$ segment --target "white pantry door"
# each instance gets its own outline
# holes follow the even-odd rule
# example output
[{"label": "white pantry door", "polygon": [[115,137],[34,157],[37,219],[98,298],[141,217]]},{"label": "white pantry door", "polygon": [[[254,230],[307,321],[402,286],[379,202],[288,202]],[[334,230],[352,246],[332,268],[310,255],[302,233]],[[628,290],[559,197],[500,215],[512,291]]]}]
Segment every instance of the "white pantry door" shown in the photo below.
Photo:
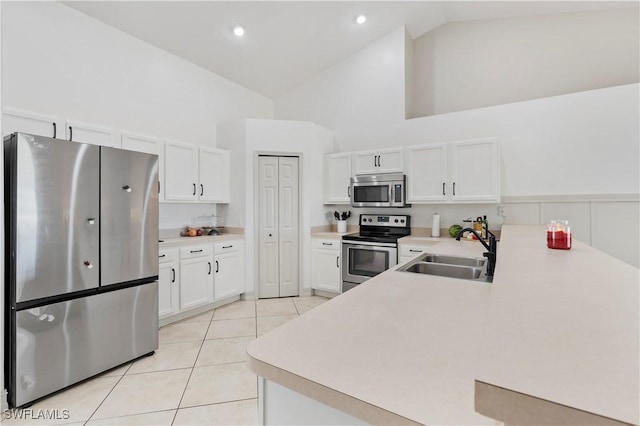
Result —
[{"label": "white pantry door", "polygon": [[298,295],[299,282],[298,277],[298,203],[299,197],[298,168],[298,157],[259,156],[259,204],[258,208],[259,226],[259,298],[285,297]]}]

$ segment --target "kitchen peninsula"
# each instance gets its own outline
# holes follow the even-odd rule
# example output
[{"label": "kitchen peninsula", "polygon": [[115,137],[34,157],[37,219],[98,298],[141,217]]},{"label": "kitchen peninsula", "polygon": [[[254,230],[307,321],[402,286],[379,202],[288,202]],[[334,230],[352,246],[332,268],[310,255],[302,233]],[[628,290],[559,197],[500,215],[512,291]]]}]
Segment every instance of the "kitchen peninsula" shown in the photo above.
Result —
[{"label": "kitchen peninsula", "polygon": [[[432,424],[496,424],[496,420],[512,423],[560,423],[571,420],[601,424],[638,423],[638,282],[639,270],[577,241],[571,251],[547,250],[544,226],[504,226],[493,284],[389,270],[249,344],[248,366],[263,379],[260,399],[261,419],[265,423],[315,423]],[[481,257],[482,245],[443,238],[429,250],[434,253]],[[297,402],[287,406],[280,402],[285,396]],[[515,394],[519,409],[509,411]]]}]

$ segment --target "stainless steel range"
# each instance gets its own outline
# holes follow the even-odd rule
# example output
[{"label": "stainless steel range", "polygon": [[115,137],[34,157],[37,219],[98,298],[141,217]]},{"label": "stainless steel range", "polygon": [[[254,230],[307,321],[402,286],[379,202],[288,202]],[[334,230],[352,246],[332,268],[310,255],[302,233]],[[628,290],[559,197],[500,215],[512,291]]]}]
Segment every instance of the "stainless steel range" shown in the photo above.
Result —
[{"label": "stainless steel range", "polygon": [[344,292],[371,278],[397,264],[397,240],[402,237],[410,235],[410,215],[382,215],[360,214],[360,233],[342,236],[342,291]]}]

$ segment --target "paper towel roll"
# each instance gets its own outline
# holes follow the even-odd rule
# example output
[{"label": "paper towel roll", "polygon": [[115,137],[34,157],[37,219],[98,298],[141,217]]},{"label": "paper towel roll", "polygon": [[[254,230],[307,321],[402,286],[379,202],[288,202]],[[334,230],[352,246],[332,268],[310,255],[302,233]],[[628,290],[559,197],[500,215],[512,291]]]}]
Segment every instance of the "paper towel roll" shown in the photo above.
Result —
[{"label": "paper towel roll", "polygon": [[432,226],[432,237],[440,237],[440,216],[437,212],[433,215]]}]

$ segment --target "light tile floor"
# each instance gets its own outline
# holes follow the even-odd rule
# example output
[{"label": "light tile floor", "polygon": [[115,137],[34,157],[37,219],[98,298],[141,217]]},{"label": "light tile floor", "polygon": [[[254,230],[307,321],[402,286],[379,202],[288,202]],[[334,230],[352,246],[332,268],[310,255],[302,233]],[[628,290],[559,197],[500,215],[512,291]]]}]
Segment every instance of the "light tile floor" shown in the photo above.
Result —
[{"label": "light tile floor", "polygon": [[29,408],[35,412],[39,410],[68,410],[69,416],[63,420],[25,420],[7,419],[2,421],[2,425],[35,424],[111,425],[247,425],[257,424],[257,378],[245,365],[247,343],[326,301],[323,297],[314,296],[301,298],[265,299],[256,301],[239,301],[163,327],[159,330],[159,348],[155,354],[103,374],[89,381],[42,400]]}]

